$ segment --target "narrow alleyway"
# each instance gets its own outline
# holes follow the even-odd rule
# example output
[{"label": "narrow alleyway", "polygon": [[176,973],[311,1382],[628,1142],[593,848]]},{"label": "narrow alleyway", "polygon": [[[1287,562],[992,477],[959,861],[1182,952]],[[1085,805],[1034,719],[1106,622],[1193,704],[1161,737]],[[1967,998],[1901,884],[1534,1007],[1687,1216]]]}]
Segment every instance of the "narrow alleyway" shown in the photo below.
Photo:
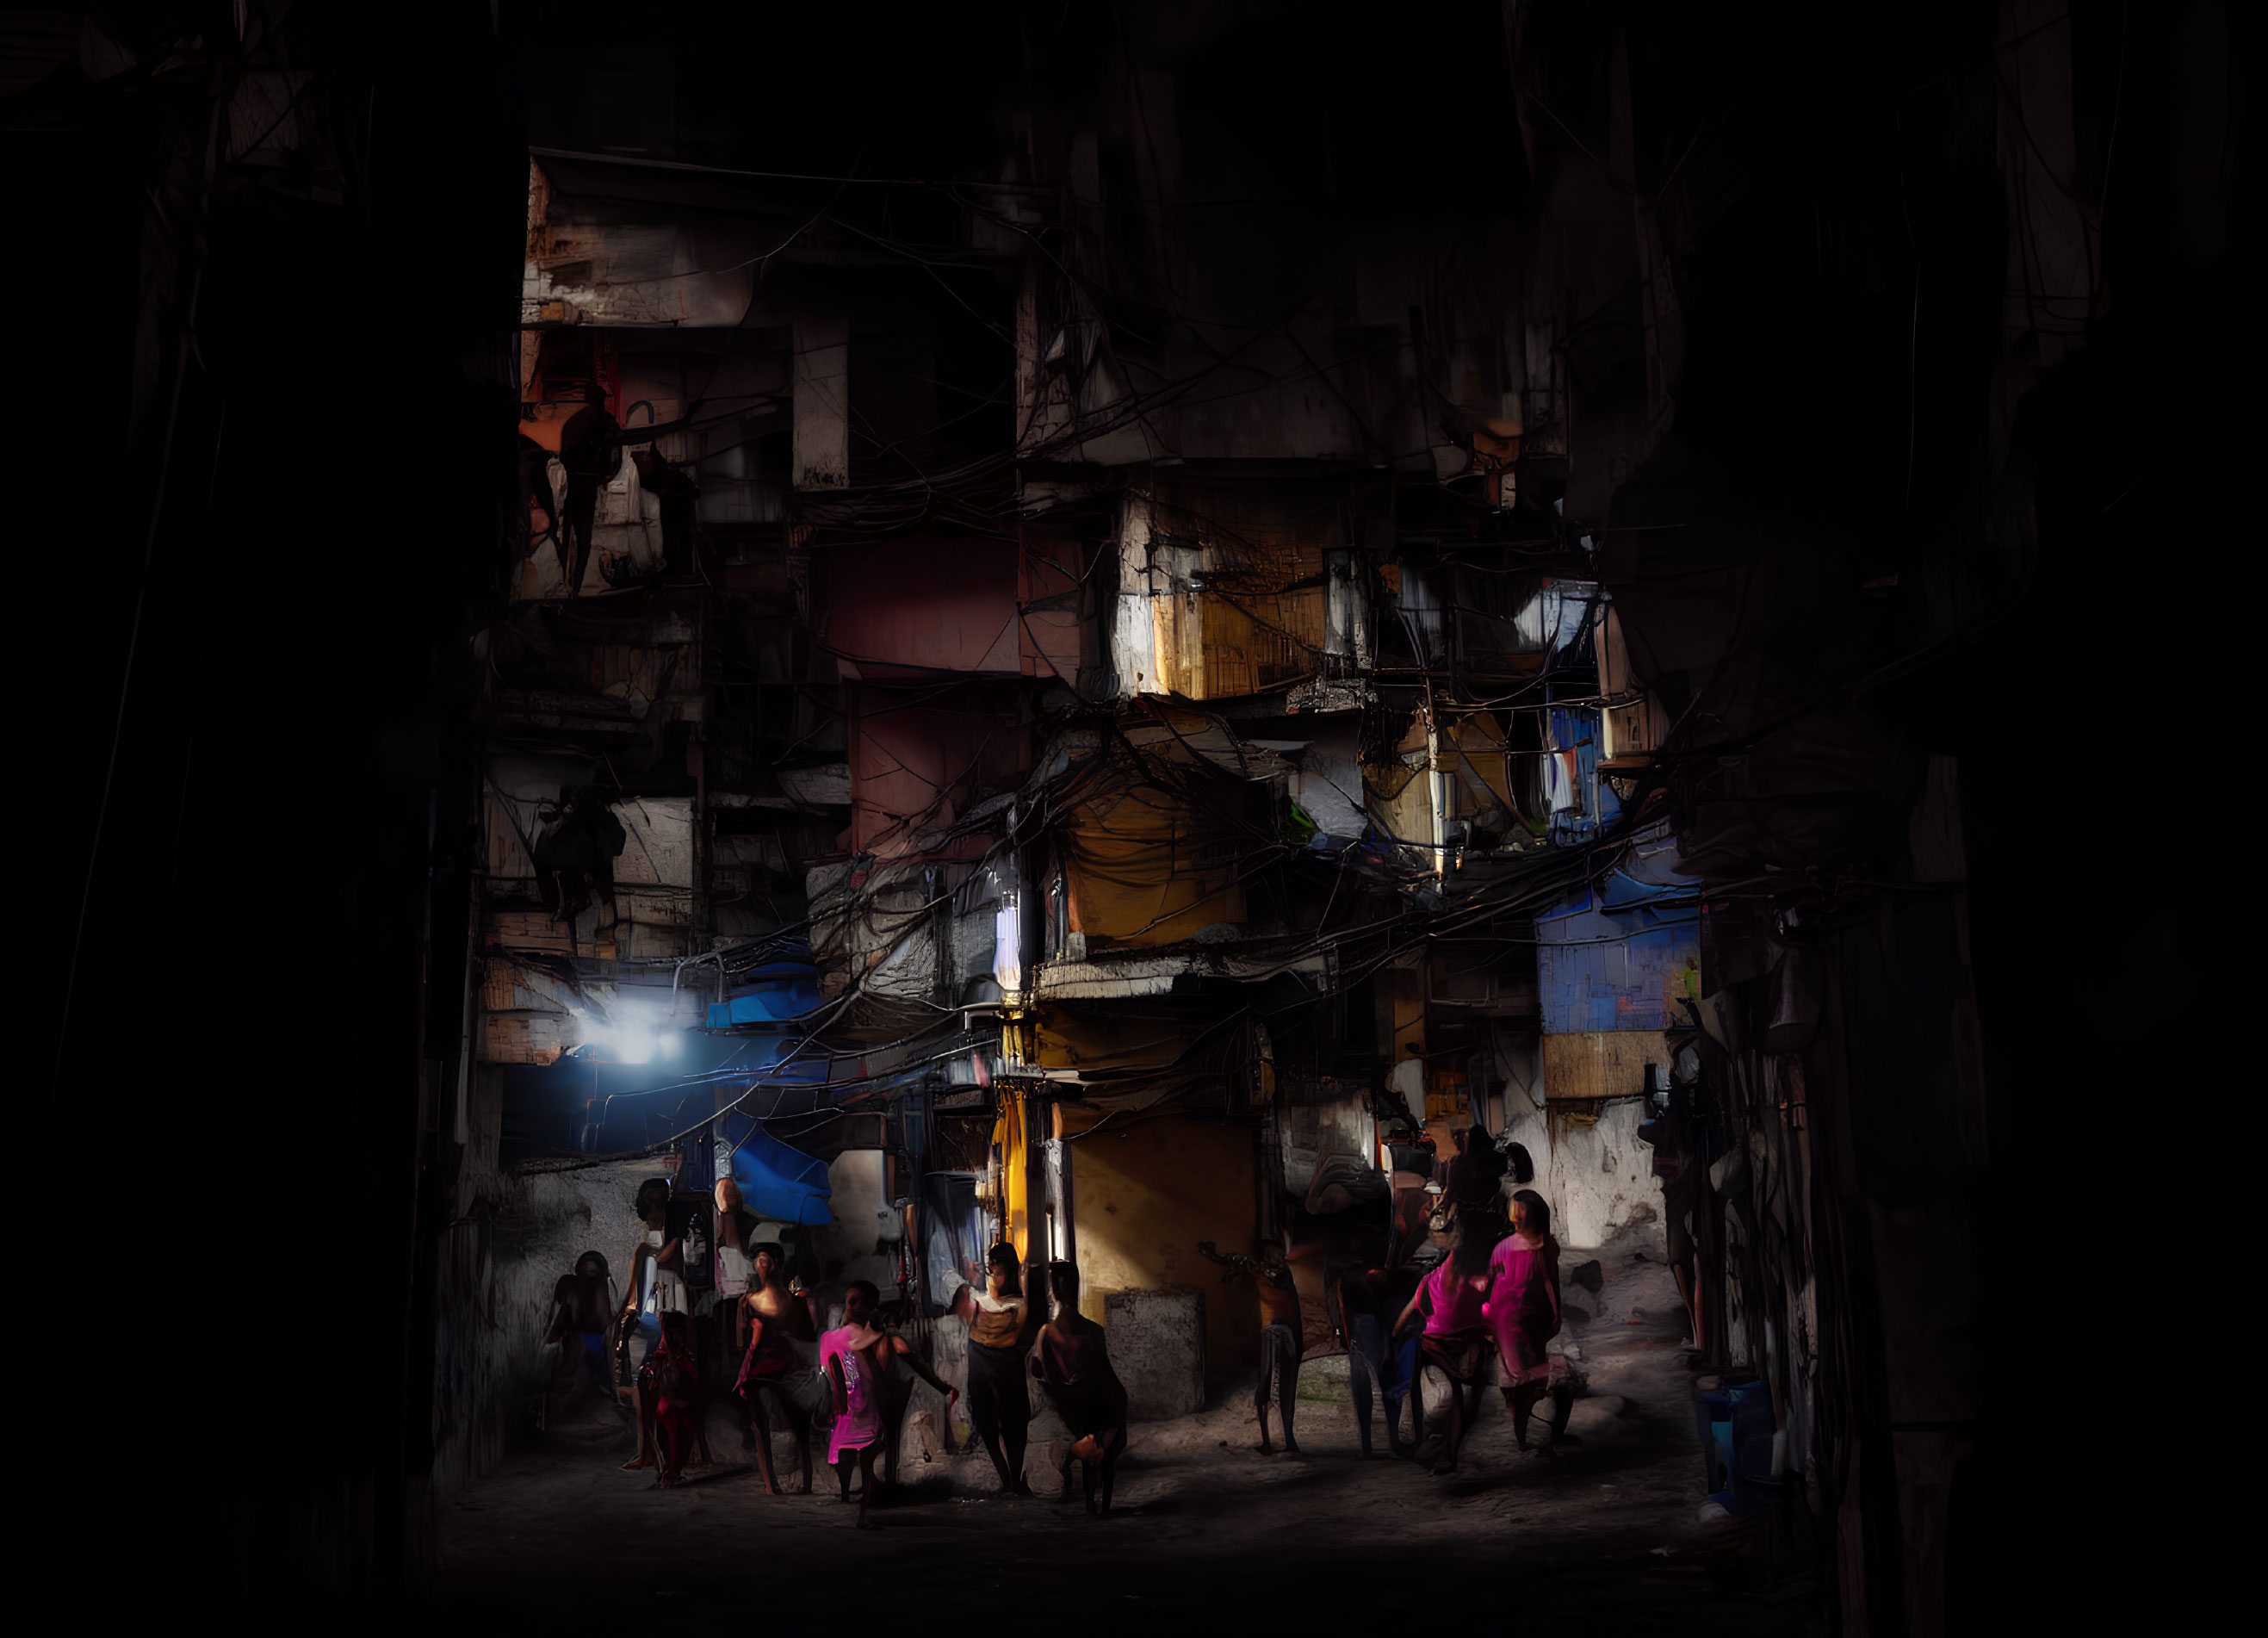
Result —
[{"label": "narrow alleyway", "polygon": [[919,1618],[925,1630],[996,1623],[1004,1609],[1069,1608],[1101,1631],[1203,1629],[1259,1602],[1288,1620],[1483,1615],[1581,1632],[1793,1633],[1805,1629],[1801,1587],[1769,1600],[1719,1585],[1746,1526],[1739,1520],[1703,1521],[1690,1376],[1673,1288],[1662,1265],[1612,1248],[1570,1254],[1571,1265],[1598,1256],[1606,1276],[1591,1318],[1566,1333],[1588,1386],[1570,1426],[1579,1439],[1555,1462],[1521,1457],[1493,1394],[1459,1476],[1440,1479],[1384,1454],[1359,1457],[1342,1357],[1309,1361],[1302,1374],[1300,1458],[1257,1455],[1247,1383],[1233,1388],[1197,1417],[1136,1427],[1111,1518],[1091,1521],[1074,1502],[998,1500],[983,1456],[907,1465],[909,1497],[881,1514],[881,1532],[858,1533],[821,1469],[816,1496],[768,1498],[728,1437],[718,1442],[719,1465],[685,1489],[666,1494],[615,1466],[629,1441],[594,1421],[514,1457],[445,1509],[438,1522],[441,1605],[453,1627],[665,1613],[674,1631],[739,1630],[787,1613],[891,1618],[903,1597],[961,1589]]},{"label": "narrow alleyway", "polygon": [[[2242,1199],[2247,1080],[2223,1066],[2232,916],[2214,863],[2242,585],[2260,531],[2241,355],[2261,279],[2243,112],[2255,13],[2222,0],[1942,0],[1886,8],[1526,0],[1130,0],[871,9],[586,0],[43,0],[0,11],[0,210],[15,248],[13,601],[31,637],[17,711],[26,1161],[64,1314],[86,1275],[138,1322],[36,1360],[43,1429],[85,1402],[136,1420],[122,1458],[39,1465],[86,1496],[35,1509],[30,1562],[59,1581],[120,1515],[78,1607],[134,1633],[743,1634],[1395,1638],[1983,1638],[2201,1628],[2247,1514],[2218,1502],[2246,1405],[2155,1334],[2158,1248]],[[1434,1358],[1566,1396],[1572,1438],[1530,1457],[1492,1386],[1456,1475],[1358,1447],[1344,1355],[1422,1307]],[[871,1455],[903,1359],[922,1359],[900,1471],[862,1530],[822,1465],[816,1495],[769,1497],[727,1382],[846,1401],[841,1442]],[[1111,1517],[1054,1494],[1003,1499],[986,1457],[947,1450],[949,1395],[1050,1479],[1070,1435],[1127,1447]],[[707,1460],[630,1472],[635,1411],[675,1413],[688,1370],[710,1392]],[[1299,1362],[1298,1456],[1256,1450],[1260,1361]]]}]

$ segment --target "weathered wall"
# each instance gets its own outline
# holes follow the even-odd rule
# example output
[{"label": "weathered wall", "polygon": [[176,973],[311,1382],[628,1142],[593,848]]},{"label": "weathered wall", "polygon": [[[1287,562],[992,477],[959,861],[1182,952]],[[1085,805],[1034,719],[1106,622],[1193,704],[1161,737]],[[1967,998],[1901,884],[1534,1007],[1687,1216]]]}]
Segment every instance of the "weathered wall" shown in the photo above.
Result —
[{"label": "weathered wall", "polygon": [[1594,1117],[1555,1107],[1549,1113],[1551,1140],[1549,1167],[1538,1155],[1539,1189],[1554,1211],[1554,1232],[1564,1245],[1586,1247],[1602,1245],[1617,1228],[1630,1228],[1643,1237],[1638,1243],[1656,1256],[1666,1255],[1662,1190],[1652,1170],[1653,1149],[1638,1139],[1637,1128],[1647,1116],[1644,1101],[1631,1097],[1605,1104]]},{"label": "weathered wall", "polygon": [[651,1161],[623,1162],[524,1177],[502,1174],[494,1166],[502,1108],[502,1073],[485,1066],[477,1072],[469,1106],[471,1140],[441,1252],[434,1368],[434,1489],[446,1494],[490,1469],[531,1421],[534,1406],[556,1369],[556,1350],[542,1344],[554,1285],[585,1251],[599,1250],[619,1282],[627,1273],[626,1256],[639,1228],[631,1207],[637,1184],[655,1169]]},{"label": "weathered wall", "polygon": [[[1540,1040],[1540,1063],[1549,1157],[1525,1137],[1539,1170],[1538,1189],[1553,1206],[1557,1236],[1566,1245],[1595,1246],[1625,1226],[1640,1225],[1648,1246],[1665,1250],[1662,1188],[1652,1172],[1653,1150],[1636,1135],[1648,1109],[1642,1096],[1648,1065],[1668,1066],[1671,1058],[1665,1036],[1659,1031],[1614,1030],[1543,1035]],[[1516,1129],[1532,1130],[1533,1112],[1508,1088],[1508,1103]]]},{"label": "weathered wall", "polygon": [[[1552,1136],[1546,1116],[1539,1037],[1506,1034],[1498,1038],[1496,1066],[1502,1081],[1502,1088],[1492,1099],[1491,1119],[1499,1133],[1508,1128],[1512,1141],[1524,1147],[1537,1171],[1536,1187],[1547,1183]],[[1521,1186],[1506,1178],[1507,1192]]]},{"label": "weathered wall", "polygon": [[1160,1291],[1130,1289],[1110,1293],[1104,1303],[1112,1365],[1127,1390],[1130,1420],[1161,1420],[1197,1413],[1204,1405],[1204,1339],[1206,1332],[1206,1293],[1192,1287]]},{"label": "weathered wall", "polygon": [[1066,1109],[1066,1131],[1072,1135],[1077,1206],[1077,1258],[1082,1280],[1082,1312],[1108,1325],[1112,1292],[1194,1286],[1204,1295],[1205,1371],[1210,1377],[1228,1377],[1256,1367],[1259,1311],[1249,1280],[1227,1285],[1196,1250],[1198,1241],[1211,1240],[1224,1251],[1254,1251],[1256,1145],[1250,1128],[1211,1125],[1174,1115],[1094,1128],[1092,1111]]}]

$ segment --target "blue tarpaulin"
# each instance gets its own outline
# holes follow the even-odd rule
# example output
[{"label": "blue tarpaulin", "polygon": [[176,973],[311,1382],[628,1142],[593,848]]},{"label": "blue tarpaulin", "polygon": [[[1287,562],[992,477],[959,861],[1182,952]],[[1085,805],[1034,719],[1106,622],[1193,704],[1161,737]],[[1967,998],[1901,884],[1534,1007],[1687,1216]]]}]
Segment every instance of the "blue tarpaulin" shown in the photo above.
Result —
[{"label": "blue tarpaulin", "polygon": [[1537,919],[1540,999],[1543,1030],[1553,1035],[1622,1030],[1661,1030],[1690,1022],[1680,1002],[1688,995],[1698,1000],[1699,911],[1695,883],[1656,884],[1616,869],[1598,889]]},{"label": "blue tarpaulin", "polygon": [[769,1136],[751,1117],[737,1113],[721,1117],[717,1125],[720,1137],[734,1147],[731,1162],[733,1176],[748,1208],[764,1217],[797,1224],[822,1225],[835,1221],[828,1204],[830,1190],[826,1162],[793,1149]]},{"label": "blue tarpaulin", "polygon": [[817,987],[815,970],[808,960],[788,959],[767,964],[743,974],[725,1000],[709,1004],[705,1022],[711,1030],[740,1027],[775,1027],[791,1023],[817,1011],[821,999]]}]

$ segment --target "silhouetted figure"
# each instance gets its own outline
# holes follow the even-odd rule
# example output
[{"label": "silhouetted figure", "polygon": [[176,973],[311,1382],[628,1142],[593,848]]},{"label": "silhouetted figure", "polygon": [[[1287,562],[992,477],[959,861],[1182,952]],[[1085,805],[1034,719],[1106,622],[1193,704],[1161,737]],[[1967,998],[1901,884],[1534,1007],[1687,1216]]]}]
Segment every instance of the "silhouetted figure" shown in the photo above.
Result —
[{"label": "silhouetted figure", "polygon": [[622,461],[620,425],[605,407],[606,395],[602,387],[593,384],[585,389],[585,404],[564,424],[560,452],[567,479],[566,528],[557,538],[560,564],[568,596],[578,595],[591,554],[598,492],[619,475]]},{"label": "silhouetted figure", "polygon": [[563,808],[545,810],[549,825],[534,844],[540,897],[549,913],[570,923],[597,898],[611,907],[614,891],[613,860],[623,852],[628,833],[599,793],[585,790],[565,801]]},{"label": "silhouetted figure", "polygon": [[1063,1494],[1070,1494],[1070,1465],[1075,1459],[1081,1464],[1086,1508],[1091,1515],[1107,1515],[1111,1503],[1116,1462],[1128,1442],[1128,1396],[1108,1360],[1105,1330],[1079,1312],[1079,1283],[1075,1264],[1057,1261],[1049,1266],[1053,1310],[1049,1322],[1042,1331],[1030,1369],[1042,1381],[1057,1412],[1073,1437],[1062,1466]]},{"label": "silhouetted figure", "polygon": [[1259,1450],[1262,1454],[1273,1454],[1267,1413],[1271,1384],[1284,1436],[1285,1453],[1299,1454],[1293,1424],[1299,1369],[1305,1350],[1300,1301],[1290,1265],[1280,1251],[1270,1246],[1261,1258],[1219,1252],[1211,1241],[1198,1245],[1201,1255],[1230,1269],[1223,1282],[1229,1284],[1246,1273],[1253,1275],[1261,1310],[1261,1363],[1254,1404],[1260,1428]]},{"label": "silhouetted figure", "polygon": [[1491,1247],[1501,1234],[1504,1201],[1501,1184],[1508,1168],[1506,1159],[1498,1152],[1484,1128],[1476,1124],[1454,1135],[1456,1152],[1447,1165],[1443,1197],[1456,1207],[1458,1217],[1467,1232],[1479,1234]]},{"label": "silhouetted figure", "polygon": [[[656,1460],[656,1407],[646,1369],[667,1336],[667,1319],[674,1314],[686,1322],[681,1364],[691,1369],[690,1295],[686,1285],[682,1241],[667,1234],[667,1219],[672,1190],[666,1178],[654,1177],[641,1183],[633,1206],[644,1226],[630,1251],[631,1289],[622,1316],[624,1353],[633,1334],[645,1337],[649,1350],[635,1378],[630,1396],[637,1412],[641,1434],[638,1453],[622,1466],[632,1470],[651,1465]],[[699,1448],[697,1460],[706,1462],[705,1433],[693,1417],[691,1435]],[[684,1377],[689,1393],[694,1377]]]},{"label": "silhouetted figure", "polygon": [[696,502],[701,491],[688,472],[651,446],[633,451],[632,459],[644,490],[658,498],[666,572],[673,578],[686,576],[693,566],[695,556]]},{"label": "silhouetted figure", "polygon": [[519,467],[523,499],[520,521],[524,528],[530,528],[526,513],[530,505],[541,512],[544,520],[542,529],[529,535],[522,556],[529,556],[548,539],[556,541],[559,525],[558,505],[549,476],[550,451],[523,432],[519,437]]},{"label": "silhouetted figure", "polygon": [[774,1413],[783,1417],[797,1442],[801,1494],[811,1494],[810,1439],[813,1420],[826,1406],[826,1388],[817,1368],[818,1328],[809,1297],[792,1291],[783,1277],[784,1259],[781,1247],[770,1242],[755,1244],[748,1252],[752,1271],[747,1292],[735,1302],[734,1344],[742,1350],[742,1361],[734,1387],[753,1426],[759,1471],[769,1494],[782,1494],[774,1471],[771,1448]]},{"label": "silhouetted figure", "polygon": [[618,1297],[609,1276],[606,1258],[593,1250],[578,1258],[573,1273],[563,1276],[556,1281],[546,1340],[560,1344],[561,1351],[555,1391],[571,1389],[578,1378],[587,1377],[593,1385],[604,1390],[608,1384],[608,1339]]},{"label": "silhouetted figure", "polygon": [[1449,1382],[1451,1418],[1447,1443],[1432,1468],[1438,1473],[1454,1473],[1464,1440],[1476,1419],[1491,1343],[1486,1325],[1485,1306],[1491,1278],[1488,1246],[1479,1238],[1457,1232],[1448,1258],[1433,1268],[1396,1321],[1397,1338],[1409,1329],[1417,1316],[1423,1314],[1422,1359],[1441,1370]]},{"label": "silhouetted figure", "polygon": [[1390,1335],[1395,1317],[1413,1293],[1418,1280],[1413,1271],[1388,1271],[1381,1267],[1351,1267],[1340,1271],[1333,1285],[1341,1316],[1341,1333],[1350,1358],[1350,1385],[1362,1456],[1372,1456],[1371,1417],[1373,1387],[1383,1405],[1390,1453],[1397,1457],[1412,1455],[1424,1435],[1422,1394],[1414,1414],[1412,1439],[1405,1443],[1399,1430],[1403,1399],[1415,1388]]},{"label": "silhouetted figure", "polygon": [[[705,1462],[705,1442],[701,1426],[699,1378],[690,1317],[680,1310],[662,1313],[659,1343],[637,1373],[637,1392],[641,1411],[642,1446],[652,1445],[658,1451],[659,1465],[656,1487],[670,1488],[678,1484],[689,1457]],[[626,1465],[647,1465],[644,1459]]]}]

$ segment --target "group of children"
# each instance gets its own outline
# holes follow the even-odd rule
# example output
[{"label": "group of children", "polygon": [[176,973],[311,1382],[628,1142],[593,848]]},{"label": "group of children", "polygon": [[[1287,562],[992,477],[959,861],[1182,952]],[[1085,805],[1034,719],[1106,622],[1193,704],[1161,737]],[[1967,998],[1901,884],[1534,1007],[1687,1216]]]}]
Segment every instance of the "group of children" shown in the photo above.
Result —
[{"label": "group of children", "polygon": [[[879,1289],[861,1280],[844,1290],[840,1324],[822,1332],[817,1300],[788,1275],[782,1246],[752,1239],[758,1224],[729,1178],[716,1184],[716,1263],[719,1286],[733,1290],[730,1356],[740,1361],[731,1396],[741,1407],[767,1493],[780,1494],[771,1435],[782,1419],[797,1441],[802,1494],[812,1489],[810,1441],[821,1427],[844,1502],[857,1469],[860,1526],[867,1525],[878,1456],[890,1478],[911,1374],[946,1396],[946,1417],[965,1397],[970,1427],[995,1465],[1003,1494],[1030,1494],[1023,1471],[1033,1413],[1027,1378],[1039,1380],[1071,1436],[1060,1469],[1066,1495],[1074,1459],[1082,1464],[1088,1510],[1107,1513],[1127,1435],[1127,1396],[1110,1364],[1104,1330],[1079,1313],[1079,1274],[1069,1262],[1048,1265],[1050,1316],[1042,1325],[1023,1288],[1020,1258],[1004,1243],[989,1252],[982,1288],[964,1285],[953,1307],[968,1328],[966,1389],[947,1383],[885,1319]],[[1336,1331],[1346,1347],[1360,1447],[1370,1456],[1373,1389],[1385,1403],[1389,1447],[1397,1457],[1427,1451],[1421,1368],[1436,1368],[1450,1384],[1447,1433],[1429,1457],[1433,1472],[1453,1472],[1477,1415],[1491,1354],[1521,1449],[1548,1457],[1565,1428],[1568,1397],[1553,1393],[1547,1344],[1561,1327],[1558,1255],[1547,1203],[1531,1188],[1512,1195],[1508,1224],[1477,1200],[1447,1204],[1447,1255],[1432,1267],[1346,1265],[1332,1271]],[[592,1251],[557,1284],[548,1339],[562,1345],[560,1388],[585,1375],[636,1410],[641,1444],[626,1469],[656,1468],[660,1487],[680,1484],[685,1468],[709,1461],[700,1362],[686,1277],[685,1237],[667,1233],[670,1184],[652,1178],[635,1198],[644,1230],[632,1250],[632,1284],[626,1301],[614,1288],[604,1257]],[[1286,1452],[1295,1452],[1296,1379],[1306,1344],[1298,1294],[1284,1254],[1222,1254],[1206,1242],[1198,1250],[1240,1278],[1251,1273],[1259,1295],[1262,1356],[1255,1398],[1262,1453],[1272,1453],[1269,1412],[1272,1398]],[[1414,1404],[1412,1442],[1402,1441],[1399,1407],[1405,1397]],[[1535,1413],[1549,1398],[1552,1408],[1541,1439],[1530,1440]],[[629,1354],[640,1338],[646,1349],[634,1368]]]},{"label": "group of children", "polygon": [[[841,1324],[822,1332],[816,1298],[786,1276],[787,1258],[779,1243],[752,1240],[757,1222],[729,1178],[716,1185],[718,1280],[742,1288],[732,1302],[731,1352],[740,1361],[731,1396],[742,1408],[766,1492],[781,1494],[771,1448],[776,1421],[784,1420],[799,1449],[802,1494],[811,1491],[810,1442],[822,1427],[843,1501],[850,1501],[853,1469],[860,1478],[858,1524],[866,1527],[878,1457],[891,1476],[908,1391],[899,1364],[946,1396],[947,1419],[963,1396],[884,1321],[880,1291],[870,1281],[853,1280],[843,1292]],[[587,1251],[556,1285],[547,1340],[562,1347],[556,1389],[571,1389],[584,1375],[637,1413],[641,1443],[625,1469],[655,1468],[659,1487],[681,1484],[686,1467],[709,1462],[699,1356],[685,1270],[685,1237],[667,1233],[668,1183],[656,1178],[640,1186],[634,1205],[644,1228],[631,1253],[632,1281],[627,1298],[614,1285],[605,1258]],[[1042,1383],[1071,1437],[1060,1470],[1068,1495],[1072,1460],[1082,1463],[1089,1512],[1108,1511],[1117,1457],[1126,1444],[1126,1395],[1109,1363],[1104,1330],[1079,1314],[1078,1272],[1067,1262],[1049,1265],[1052,1314],[1043,1325],[1024,1295],[1019,1258],[1003,1243],[990,1253],[983,1290],[963,1287],[954,1307],[969,1327],[968,1398],[971,1425],[998,1471],[1004,1493],[1030,1494],[1022,1470],[1032,1412],[1025,1373]],[[633,1366],[630,1352],[643,1339],[644,1356]]]},{"label": "group of children", "polygon": [[[1371,1456],[1373,1393],[1383,1401],[1391,1453],[1425,1459],[1434,1472],[1454,1472],[1476,1417],[1491,1354],[1499,1361],[1498,1378],[1521,1450],[1549,1457],[1564,1433],[1572,1398],[1554,1389],[1547,1344],[1561,1327],[1558,1254],[1548,1204],[1532,1189],[1521,1189],[1511,1198],[1509,1223],[1472,1203],[1446,1211],[1447,1255],[1428,1271],[1355,1260],[1332,1268],[1328,1284],[1336,1308],[1332,1328],[1350,1356],[1350,1388],[1362,1454]],[[1299,1452],[1294,1421],[1304,1331],[1290,1260],[1275,1250],[1258,1258],[1221,1253],[1210,1243],[1199,1243],[1202,1255],[1229,1268],[1228,1280],[1252,1275],[1259,1297],[1262,1354],[1254,1401],[1262,1454],[1273,1454],[1269,1416],[1272,1401],[1287,1454]],[[1447,1427],[1437,1447],[1428,1450],[1421,1370],[1430,1364],[1450,1385]],[[1403,1399],[1413,1403],[1412,1437],[1405,1444],[1399,1428]],[[1535,1437],[1536,1412],[1549,1401],[1550,1414]]]}]

